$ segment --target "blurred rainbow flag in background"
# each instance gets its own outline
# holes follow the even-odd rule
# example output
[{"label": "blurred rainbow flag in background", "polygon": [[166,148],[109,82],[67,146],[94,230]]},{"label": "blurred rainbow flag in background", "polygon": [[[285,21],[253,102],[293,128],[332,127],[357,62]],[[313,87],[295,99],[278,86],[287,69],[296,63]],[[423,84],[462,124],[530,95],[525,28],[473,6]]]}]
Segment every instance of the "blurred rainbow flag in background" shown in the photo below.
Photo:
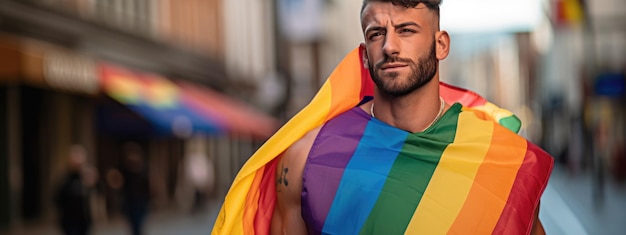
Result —
[{"label": "blurred rainbow flag in background", "polygon": [[582,0],[556,0],[554,11],[554,20],[557,25],[574,25],[582,23],[585,19],[585,11],[584,13],[585,6],[585,2]]},{"label": "blurred rainbow flag in background", "polygon": [[209,133],[219,133],[224,132],[225,126],[224,122],[218,115],[207,112],[200,113],[199,111],[189,108],[183,101],[183,93],[176,84],[167,79],[157,75],[136,73],[129,70],[111,65],[100,64],[101,82],[104,92],[115,100],[125,105],[152,123],[155,129],[159,133],[173,133],[177,135],[188,136],[196,132]]},{"label": "blurred rainbow flag in background", "polygon": [[273,133],[277,124],[275,119],[255,110],[248,106],[229,97],[204,86],[181,81],[176,82],[158,75],[134,72],[127,69],[108,64],[100,64],[99,66],[102,88],[104,92],[118,102],[125,105],[150,122],[158,133],[167,134],[173,134],[183,137],[196,133],[219,134],[226,133],[246,136],[257,139],[265,139]]}]

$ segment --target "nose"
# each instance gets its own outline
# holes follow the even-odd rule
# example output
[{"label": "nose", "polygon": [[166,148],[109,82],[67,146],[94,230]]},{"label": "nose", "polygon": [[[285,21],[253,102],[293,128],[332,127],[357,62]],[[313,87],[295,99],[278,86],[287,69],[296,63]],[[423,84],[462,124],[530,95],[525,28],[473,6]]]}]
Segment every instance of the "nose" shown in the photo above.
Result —
[{"label": "nose", "polygon": [[385,38],[385,42],[383,46],[383,50],[384,54],[390,57],[393,57],[398,55],[400,51],[399,39],[395,35],[391,33],[387,33]]}]

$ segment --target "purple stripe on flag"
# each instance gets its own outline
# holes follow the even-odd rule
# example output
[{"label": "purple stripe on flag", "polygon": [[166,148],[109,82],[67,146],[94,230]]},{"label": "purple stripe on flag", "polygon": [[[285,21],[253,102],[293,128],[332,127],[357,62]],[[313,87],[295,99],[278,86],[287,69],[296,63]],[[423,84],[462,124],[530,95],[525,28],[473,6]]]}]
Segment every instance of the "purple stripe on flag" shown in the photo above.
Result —
[{"label": "purple stripe on flag", "polygon": [[[302,218],[308,223],[309,234],[320,234],[323,228],[324,223],[334,199],[334,196],[337,190],[346,166],[350,160],[359,143],[361,137],[370,118],[364,111],[357,107],[348,111],[343,115],[338,116],[325,124],[316,139],[312,148],[315,152],[310,152],[303,174],[302,205],[302,214],[306,217]],[[337,144],[337,138],[333,138],[333,145],[342,146],[341,150],[334,149],[333,153],[324,153],[324,149],[316,148],[317,145],[332,145],[326,142],[330,141],[327,137],[346,131],[350,133],[360,133],[353,138],[346,138],[341,140]],[[307,189],[307,185],[318,190],[310,192]],[[325,175],[325,177],[318,177],[319,173]],[[327,181],[323,179],[334,179]]]}]

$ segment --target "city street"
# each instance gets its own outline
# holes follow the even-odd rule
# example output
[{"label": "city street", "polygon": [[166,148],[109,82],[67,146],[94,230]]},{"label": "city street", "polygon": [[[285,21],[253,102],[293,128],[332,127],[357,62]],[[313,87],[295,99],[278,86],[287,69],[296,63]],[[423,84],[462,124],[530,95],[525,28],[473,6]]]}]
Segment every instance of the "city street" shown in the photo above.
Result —
[{"label": "city street", "polygon": [[540,216],[547,233],[551,235],[586,235],[584,234],[620,235],[626,233],[626,224],[623,219],[626,218],[626,188],[624,183],[619,184],[612,181],[610,177],[606,177],[604,199],[602,200],[594,201],[593,196],[593,185],[592,178],[589,172],[581,172],[575,175],[570,175],[562,166],[556,165],[547,188],[542,197]]},{"label": "city street", "polygon": [[[327,221],[350,221],[383,234],[404,226],[388,222],[410,222],[423,231],[448,228],[449,224],[488,226],[481,231],[502,231],[491,227],[499,220],[508,230],[522,230],[500,215],[519,215],[540,200],[539,217],[548,235],[626,235],[626,32],[626,0],[497,0],[481,4],[459,0],[405,1],[345,0],[284,0],[262,1],[230,0],[135,0],[113,1],[79,0],[0,0],[0,235],[63,235],[64,231],[102,235],[130,235],[142,223],[142,235],[210,235],[229,186],[247,161],[257,166],[246,165],[243,182],[252,182],[253,171],[281,153],[312,129],[345,118],[339,114],[359,103],[366,110],[368,123],[378,116],[387,127],[382,135],[352,135],[343,128],[369,129],[369,124],[329,128],[341,139],[352,142],[380,170],[394,166],[377,161],[397,152],[410,157],[443,156],[442,164],[423,170],[409,169],[416,177],[404,177],[405,170],[385,176],[376,168],[356,164],[358,171],[381,179],[360,178],[368,191],[346,193],[328,182],[342,183],[343,174],[323,179],[316,172],[306,179],[334,188],[330,191],[305,188],[304,192],[321,192],[325,194],[311,197],[319,218],[344,198],[355,199],[357,204],[338,211],[350,213]],[[553,156],[556,163],[547,183],[547,160],[530,158],[532,150],[511,159],[509,151],[535,148],[526,144],[531,142]],[[420,141],[407,137],[401,151],[379,140],[401,141],[396,131],[417,132]],[[488,123],[476,119],[492,120],[528,139],[518,141]],[[312,159],[319,148],[350,147],[333,140],[311,146]],[[507,211],[480,205],[471,200],[507,204]],[[287,186],[287,172],[300,172],[287,163],[278,179]],[[338,148],[336,152],[349,163],[354,155]],[[547,184],[541,199],[533,180]],[[448,233],[472,233],[465,227],[452,227]],[[339,174],[354,165],[331,165]],[[429,198],[431,207],[407,199]],[[534,192],[523,206],[510,206],[526,196]],[[268,149],[249,159],[266,142]],[[445,143],[438,141],[449,132],[452,139]],[[445,145],[463,146],[457,150],[441,149]],[[378,190],[380,197],[362,200]],[[434,116],[428,128],[416,131]],[[317,200],[324,201],[328,208],[317,207]],[[338,229],[358,227],[338,223]],[[529,168],[511,168],[520,162]],[[380,156],[368,148],[384,150]],[[460,155],[471,164],[455,160]],[[515,187],[505,186],[503,182],[515,182]],[[423,209],[413,212],[416,203]],[[385,212],[365,210],[383,208]]]},{"label": "city street", "polygon": [[[571,177],[562,167],[557,165],[554,170],[549,184],[542,198],[540,217],[548,235],[584,235],[588,234],[619,235],[626,233],[626,224],[624,220],[626,216],[626,187],[610,181],[606,183],[604,202],[594,202],[592,198],[592,184],[590,175],[583,172]],[[217,215],[221,201],[213,200],[205,211],[194,215],[187,212],[161,212],[150,215],[146,224],[147,235],[194,235],[209,234]],[[96,224],[93,235],[99,235],[128,234],[126,224],[120,219]],[[60,234],[53,224],[33,226],[14,231],[13,235]]]},{"label": "city street", "polygon": [[[153,213],[148,218],[146,222],[146,235],[205,235],[210,234],[219,209],[221,205],[220,201],[215,200],[210,203],[205,211],[194,214],[187,212],[179,212],[173,211]],[[111,221],[95,223],[92,235],[119,235],[130,234],[126,223],[121,217]],[[7,235],[61,235],[60,231],[52,224],[47,223],[45,224],[33,225],[14,230],[13,233]],[[1,232],[0,235],[5,235]]]}]

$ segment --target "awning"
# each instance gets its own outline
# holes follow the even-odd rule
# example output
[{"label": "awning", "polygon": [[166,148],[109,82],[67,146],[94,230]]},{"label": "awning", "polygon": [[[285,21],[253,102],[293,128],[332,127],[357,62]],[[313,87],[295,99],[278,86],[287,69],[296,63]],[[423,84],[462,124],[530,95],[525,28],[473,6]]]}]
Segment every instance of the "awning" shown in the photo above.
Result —
[{"label": "awning", "polygon": [[272,135],[277,129],[278,125],[277,120],[227,96],[208,88],[183,81],[177,83],[182,92],[182,100],[185,105],[201,113],[206,113],[207,116],[218,115],[224,125],[225,129],[231,134],[240,135],[247,135],[259,139],[265,139]]},{"label": "awning", "polygon": [[176,82],[158,75],[134,72],[123,68],[108,64],[100,64],[99,67],[102,86],[104,92],[118,102],[125,105],[151,123],[156,131],[160,133],[170,133],[180,137],[187,137],[196,133],[216,134],[223,133],[232,133],[244,135],[259,139],[269,137],[276,127],[276,120],[228,97],[201,85],[184,82]]},{"label": "awning", "polygon": [[101,77],[102,87],[105,93],[120,103],[125,105],[152,123],[156,131],[160,133],[171,133],[183,137],[189,136],[194,133],[200,132],[205,133],[219,133],[225,131],[225,126],[218,116],[200,115],[184,105],[181,101],[181,92],[177,85],[169,80],[160,76],[151,74],[133,72],[122,68],[109,65],[102,64],[99,66]]}]

